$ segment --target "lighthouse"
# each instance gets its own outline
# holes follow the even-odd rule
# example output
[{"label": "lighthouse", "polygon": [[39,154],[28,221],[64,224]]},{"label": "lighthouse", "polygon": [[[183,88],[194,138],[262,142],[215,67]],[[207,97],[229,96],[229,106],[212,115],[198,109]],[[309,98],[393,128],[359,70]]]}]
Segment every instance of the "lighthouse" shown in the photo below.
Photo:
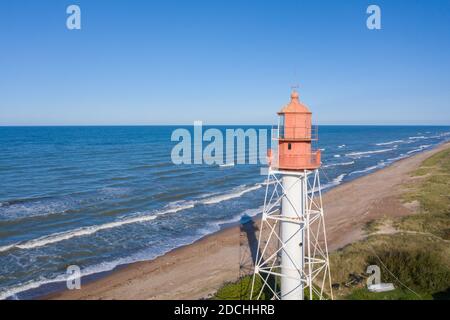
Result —
[{"label": "lighthouse", "polygon": [[298,91],[292,91],[289,103],[278,112],[278,125],[272,138],[275,142],[276,150],[268,150],[268,160],[269,166],[264,204],[259,235],[257,255],[251,289],[251,298],[256,299],[268,294],[275,299],[290,300],[319,299],[332,298],[331,277],[329,265],[327,241],[321,191],[319,170],[321,163],[321,151],[313,149],[313,142],[318,142],[318,132],[317,127],[312,126],[312,114],[306,105],[300,102]]}]

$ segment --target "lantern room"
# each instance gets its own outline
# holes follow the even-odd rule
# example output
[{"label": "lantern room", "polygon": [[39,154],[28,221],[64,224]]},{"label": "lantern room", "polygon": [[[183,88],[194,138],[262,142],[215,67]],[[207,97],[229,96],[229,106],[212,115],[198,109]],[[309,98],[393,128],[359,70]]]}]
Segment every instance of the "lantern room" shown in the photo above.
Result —
[{"label": "lantern room", "polygon": [[279,169],[288,170],[312,170],[320,167],[321,159],[320,150],[312,151],[312,141],[317,140],[317,127],[312,128],[312,114],[306,106],[299,101],[299,95],[296,91],[292,91],[291,96],[291,101],[279,112],[278,135],[276,138],[278,141],[278,153],[276,163],[273,158],[268,161]]}]

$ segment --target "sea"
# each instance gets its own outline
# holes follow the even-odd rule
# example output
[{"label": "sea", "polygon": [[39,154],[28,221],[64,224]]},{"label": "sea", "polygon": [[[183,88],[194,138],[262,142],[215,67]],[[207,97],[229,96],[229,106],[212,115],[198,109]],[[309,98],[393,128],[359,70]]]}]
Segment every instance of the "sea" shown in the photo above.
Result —
[{"label": "sea", "polygon": [[[116,268],[133,262],[153,259],[178,247],[189,244],[224,227],[261,213],[264,196],[264,182],[266,178],[261,172],[262,164],[174,164],[171,157],[172,150],[178,142],[171,139],[176,126],[57,126],[53,127],[0,127],[0,299],[31,299],[65,288],[68,266],[78,266],[83,277],[100,276]],[[436,126],[319,126],[319,140],[316,147],[322,150],[321,180],[324,192],[346,182],[376,171],[395,162],[433,148],[450,140],[450,127]],[[216,126],[222,133],[227,129],[272,129],[268,126]],[[184,127],[192,133],[193,127]]]}]

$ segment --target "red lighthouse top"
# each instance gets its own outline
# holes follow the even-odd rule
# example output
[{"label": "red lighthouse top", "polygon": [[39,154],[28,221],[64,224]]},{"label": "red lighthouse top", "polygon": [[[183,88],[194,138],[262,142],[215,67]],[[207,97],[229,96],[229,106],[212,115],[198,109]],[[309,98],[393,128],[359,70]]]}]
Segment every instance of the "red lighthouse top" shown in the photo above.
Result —
[{"label": "red lighthouse top", "polygon": [[285,106],[278,114],[295,113],[302,113],[311,114],[311,113],[307,107],[299,101],[299,94],[294,89],[291,94],[291,99],[290,103]]},{"label": "red lighthouse top", "polygon": [[317,140],[317,131],[312,126],[312,114],[306,106],[299,101],[299,95],[296,91],[292,91],[290,103],[285,106],[278,114],[280,118],[278,128],[278,152],[277,159],[271,159],[271,166],[284,170],[312,170],[318,168],[321,163],[321,156],[320,151],[312,151],[311,144],[313,140]]}]

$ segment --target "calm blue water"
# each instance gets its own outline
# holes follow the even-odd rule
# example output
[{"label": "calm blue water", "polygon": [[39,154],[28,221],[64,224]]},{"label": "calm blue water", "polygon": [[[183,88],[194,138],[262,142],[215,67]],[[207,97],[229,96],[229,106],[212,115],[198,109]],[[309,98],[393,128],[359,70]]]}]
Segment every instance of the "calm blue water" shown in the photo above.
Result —
[{"label": "calm blue water", "polygon": [[[259,212],[264,199],[263,177],[259,165],[239,165],[227,167],[200,165],[173,165],[170,158],[172,147],[177,143],[169,141],[174,127],[156,126],[152,127],[0,127],[0,298],[25,296],[19,292],[63,279],[67,265],[79,265],[84,274],[93,274],[135,261],[151,259],[179,246],[193,242],[203,236],[218,230],[223,225],[240,219],[245,214],[252,216]],[[319,147],[323,150],[323,184],[328,188],[374,171],[400,159],[431,148],[450,139],[450,127],[340,126],[321,126]]]}]

